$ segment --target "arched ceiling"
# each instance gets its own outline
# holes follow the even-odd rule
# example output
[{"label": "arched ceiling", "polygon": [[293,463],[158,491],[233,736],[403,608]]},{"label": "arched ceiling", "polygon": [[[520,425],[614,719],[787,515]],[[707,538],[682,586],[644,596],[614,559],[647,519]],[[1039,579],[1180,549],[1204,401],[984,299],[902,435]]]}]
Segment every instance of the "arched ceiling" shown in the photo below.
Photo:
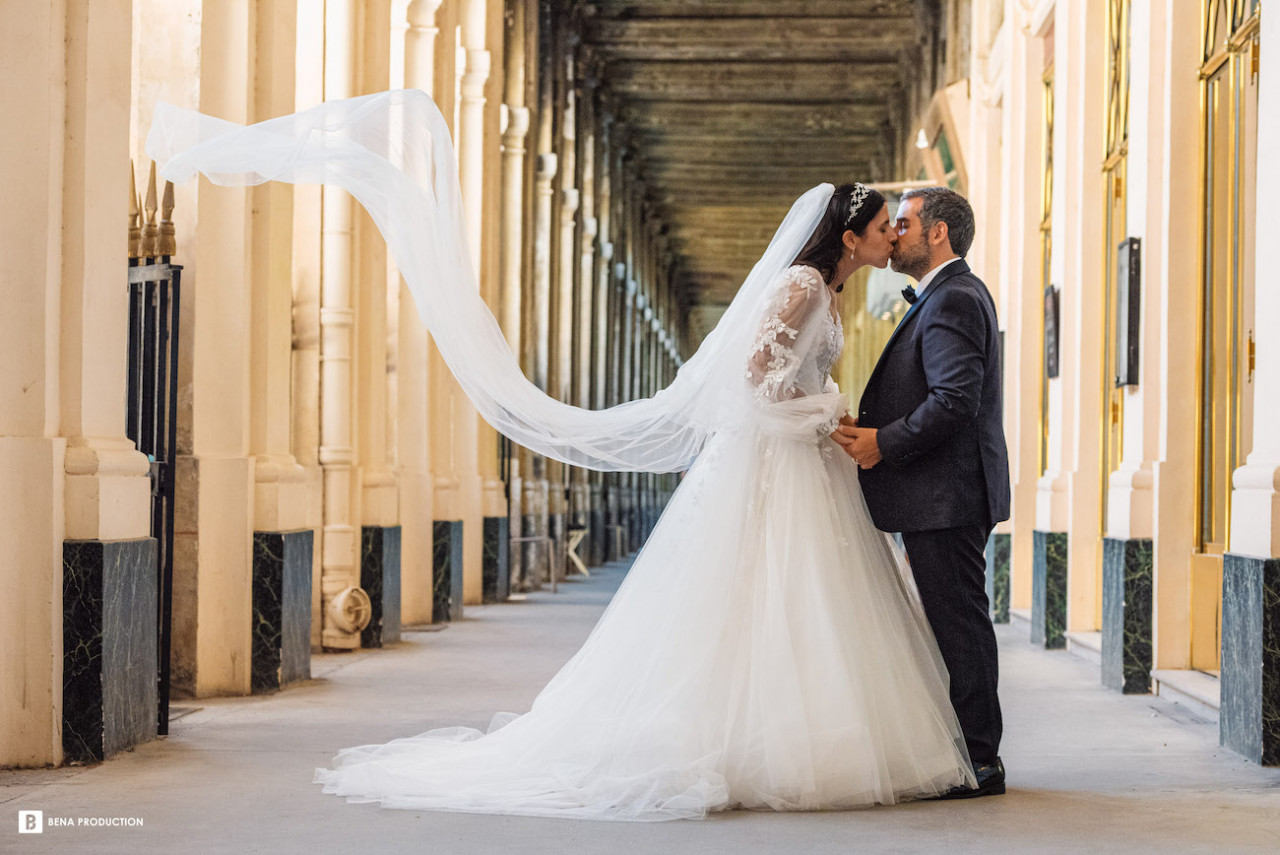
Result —
[{"label": "arched ceiling", "polygon": [[718,318],[795,197],[818,182],[890,179],[901,138],[904,95],[920,46],[917,0],[592,0],[584,37],[602,63],[601,83],[617,102],[617,123],[646,188],[646,197],[667,227],[678,262],[679,286],[689,313],[691,339],[697,343]]}]

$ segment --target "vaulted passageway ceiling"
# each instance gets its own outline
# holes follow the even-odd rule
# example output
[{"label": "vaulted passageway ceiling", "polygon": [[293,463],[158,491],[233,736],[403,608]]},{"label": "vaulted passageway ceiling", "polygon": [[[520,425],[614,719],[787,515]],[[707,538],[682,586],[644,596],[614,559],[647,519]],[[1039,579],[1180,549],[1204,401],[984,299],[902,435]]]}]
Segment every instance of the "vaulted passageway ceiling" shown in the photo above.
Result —
[{"label": "vaulted passageway ceiling", "polygon": [[914,0],[591,0],[583,37],[600,59],[600,83],[616,104],[616,121],[654,214],[665,224],[677,262],[679,288],[690,315],[692,338],[697,342],[716,321],[794,199],[816,183],[897,179],[893,167],[904,133],[904,94],[920,57],[923,5]]}]

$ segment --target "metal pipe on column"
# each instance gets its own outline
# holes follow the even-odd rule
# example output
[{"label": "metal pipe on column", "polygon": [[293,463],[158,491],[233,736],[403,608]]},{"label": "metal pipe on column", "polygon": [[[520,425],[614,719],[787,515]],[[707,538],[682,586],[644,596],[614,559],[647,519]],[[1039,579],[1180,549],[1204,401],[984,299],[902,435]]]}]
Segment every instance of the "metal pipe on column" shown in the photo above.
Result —
[{"label": "metal pipe on column", "polygon": [[[345,191],[327,187],[323,188],[322,269],[320,325],[321,339],[321,430],[319,458],[323,473],[323,535],[321,544],[322,646],[335,649],[354,649],[360,646],[360,621],[353,617],[367,613],[368,596],[359,588],[358,539],[351,505],[353,453],[351,411],[354,312],[352,301],[353,201]],[[354,0],[332,0],[325,8],[325,40],[324,85],[326,98],[334,100],[353,96],[355,68],[352,34],[356,31],[357,11]]]},{"label": "metal pipe on column", "polygon": [[[525,102],[526,73],[525,64],[526,3],[521,0],[507,0],[504,36],[504,126],[502,140],[502,193],[500,267],[501,272],[500,295],[501,326],[512,351],[519,357],[523,352],[522,328],[524,254],[524,205],[526,141],[530,126],[530,114]],[[508,527],[512,535],[521,533],[523,526],[523,482],[530,476],[524,465],[527,457],[504,443],[508,455],[507,469]],[[522,549],[509,549],[509,578],[513,583],[523,578]]]}]

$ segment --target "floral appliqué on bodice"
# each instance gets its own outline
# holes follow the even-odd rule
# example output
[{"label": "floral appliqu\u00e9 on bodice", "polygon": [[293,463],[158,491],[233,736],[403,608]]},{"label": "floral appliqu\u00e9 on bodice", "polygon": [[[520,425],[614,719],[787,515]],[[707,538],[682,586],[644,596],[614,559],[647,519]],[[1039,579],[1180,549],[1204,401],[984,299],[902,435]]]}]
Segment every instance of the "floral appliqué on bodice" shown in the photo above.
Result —
[{"label": "floral appliqu\u00e9 on bodice", "polygon": [[805,395],[815,395],[834,390],[834,384],[829,381],[830,371],[841,354],[844,341],[843,328],[839,316],[831,311],[831,301],[826,284],[815,269],[803,265],[793,265],[782,274],[755,341],[746,376],[754,385],[754,397],[759,404],[781,401]]}]

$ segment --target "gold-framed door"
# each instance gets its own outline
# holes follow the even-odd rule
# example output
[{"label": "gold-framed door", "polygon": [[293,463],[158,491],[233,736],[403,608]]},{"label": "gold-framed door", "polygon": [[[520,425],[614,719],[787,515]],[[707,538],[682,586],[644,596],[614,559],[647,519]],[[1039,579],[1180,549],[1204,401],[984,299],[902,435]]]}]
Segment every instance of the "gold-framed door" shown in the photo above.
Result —
[{"label": "gold-framed door", "polygon": [[1220,662],[1222,573],[1223,554],[1230,548],[1231,477],[1251,449],[1253,393],[1252,369],[1257,100],[1258,0],[1204,0],[1201,81],[1201,161],[1199,193],[1201,217],[1197,360],[1197,438],[1195,536],[1191,561],[1190,657],[1192,668],[1215,672]]}]

